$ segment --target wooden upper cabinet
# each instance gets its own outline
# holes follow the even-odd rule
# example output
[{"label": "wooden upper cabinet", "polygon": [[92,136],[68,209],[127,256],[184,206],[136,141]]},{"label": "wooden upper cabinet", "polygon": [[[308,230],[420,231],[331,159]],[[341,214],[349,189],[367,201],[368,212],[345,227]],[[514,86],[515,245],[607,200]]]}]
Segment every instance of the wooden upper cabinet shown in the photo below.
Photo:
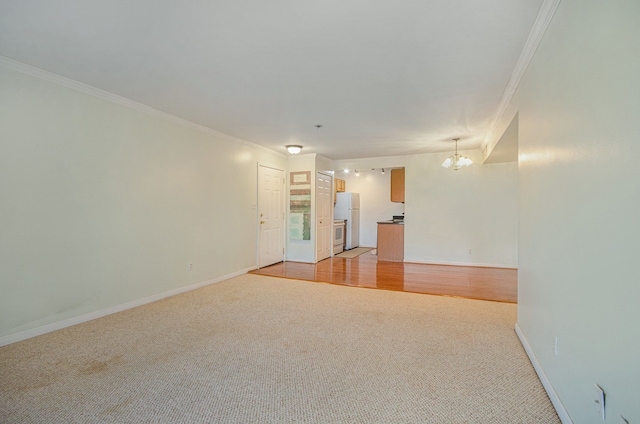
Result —
[{"label": "wooden upper cabinet", "polygon": [[391,202],[405,203],[405,168],[400,168],[398,169],[391,169]]},{"label": "wooden upper cabinet", "polygon": [[337,199],[336,193],[339,192],[345,192],[346,187],[346,183],[345,180],[335,178],[334,181],[334,203],[336,203]]}]

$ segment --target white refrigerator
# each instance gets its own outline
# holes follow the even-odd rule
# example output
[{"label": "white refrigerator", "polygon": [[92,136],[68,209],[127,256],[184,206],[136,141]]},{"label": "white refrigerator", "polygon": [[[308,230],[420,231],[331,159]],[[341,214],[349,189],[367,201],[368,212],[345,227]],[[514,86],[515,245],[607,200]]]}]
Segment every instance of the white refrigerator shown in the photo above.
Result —
[{"label": "white refrigerator", "polygon": [[340,192],[336,194],[336,202],[334,210],[334,219],[341,220],[346,220],[346,226],[345,230],[346,236],[346,240],[345,249],[351,249],[359,246],[360,207],[360,199],[358,193],[344,192]]}]

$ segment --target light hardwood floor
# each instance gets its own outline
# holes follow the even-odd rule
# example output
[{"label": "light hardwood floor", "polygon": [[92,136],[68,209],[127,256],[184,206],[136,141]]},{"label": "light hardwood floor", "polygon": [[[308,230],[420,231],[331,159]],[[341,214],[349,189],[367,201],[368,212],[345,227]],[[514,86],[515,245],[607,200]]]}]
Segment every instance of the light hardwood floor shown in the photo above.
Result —
[{"label": "light hardwood floor", "polygon": [[442,265],[433,265],[410,263],[377,261],[377,256],[368,252],[352,259],[333,257],[314,264],[291,262],[284,262],[250,272],[256,274],[352,286],[468,298],[513,303],[517,303],[517,269]]}]

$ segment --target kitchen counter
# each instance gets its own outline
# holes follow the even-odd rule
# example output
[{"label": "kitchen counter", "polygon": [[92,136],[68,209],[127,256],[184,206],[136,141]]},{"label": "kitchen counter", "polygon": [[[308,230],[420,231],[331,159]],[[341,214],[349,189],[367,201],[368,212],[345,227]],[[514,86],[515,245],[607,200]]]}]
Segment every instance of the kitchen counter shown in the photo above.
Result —
[{"label": "kitchen counter", "polygon": [[378,260],[382,261],[403,262],[404,260],[404,222],[399,220],[391,220],[387,221],[382,221],[378,222],[377,245]]}]

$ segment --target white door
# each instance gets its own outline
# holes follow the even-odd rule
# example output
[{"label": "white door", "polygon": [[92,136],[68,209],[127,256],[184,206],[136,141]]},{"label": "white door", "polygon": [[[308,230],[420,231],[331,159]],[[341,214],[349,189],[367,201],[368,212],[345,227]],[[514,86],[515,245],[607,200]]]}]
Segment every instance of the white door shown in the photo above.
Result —
[{"label": "white door", "polygon": [[332,232],[333,222],[331,214],[333,203],[332,176],[318,172],[317,174],[316,193],[316,215],[317,223],[316,227],[317,253],[317,261],[320,261],[331,256],[332,238]]},{"label": "white door", "polygon": [[258,242],[259,249],[258,258],[258,267],[264,267],[284,260],[284,211],[283,207],[284,199],[284,171],[260,165],[258,172]]}]

